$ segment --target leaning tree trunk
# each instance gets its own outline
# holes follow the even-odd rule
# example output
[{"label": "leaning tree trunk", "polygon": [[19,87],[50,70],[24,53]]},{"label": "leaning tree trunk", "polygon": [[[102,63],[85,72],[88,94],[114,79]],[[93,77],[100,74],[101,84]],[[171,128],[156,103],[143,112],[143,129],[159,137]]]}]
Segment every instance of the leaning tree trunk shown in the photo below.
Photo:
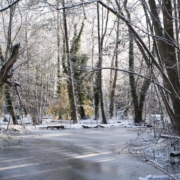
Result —
[{"label": "leaning tree trunk", "polygon": [[[10,8],[9,15],[9,21],[8,28],[7,37],[6,41],[7,39],[7,44],[5,53],[5,57],[4,60],[6,61],[8,57],[9,56],[11,55],[12,45],[12,38],[11,40],[12,32],[12,23],[14,15],[15,10],[15,6],[14,6]],[[5,89],[5,97],[7,105],[7,109],[11,116],[13,121],[13,124],[18,124],[16,119],[13,106],[12,99],[10,92],[10,89],[6,84]]]}]

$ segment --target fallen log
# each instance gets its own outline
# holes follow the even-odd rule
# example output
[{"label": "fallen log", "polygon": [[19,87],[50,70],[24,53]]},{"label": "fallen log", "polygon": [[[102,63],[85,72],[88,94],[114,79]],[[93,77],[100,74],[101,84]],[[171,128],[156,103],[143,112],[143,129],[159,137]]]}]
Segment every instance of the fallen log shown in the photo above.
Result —
[{"label": "fallen log", "polygon": [[173,151],[170,153],[170,157],[180,157],[180,151]]},{"label": "fallen log", "polygon": [[101,125],[91,126],[82,125],[83,128],[99,128],[97,127],[105,128],[105,127]]},{"label": "fallen log", "polygon": [[64,126],[62,125],[51,125],[47,126],[47,129],[51,128],[52,129],[57,128],[58,129],[62,128],[60,129],[64,129]]}]

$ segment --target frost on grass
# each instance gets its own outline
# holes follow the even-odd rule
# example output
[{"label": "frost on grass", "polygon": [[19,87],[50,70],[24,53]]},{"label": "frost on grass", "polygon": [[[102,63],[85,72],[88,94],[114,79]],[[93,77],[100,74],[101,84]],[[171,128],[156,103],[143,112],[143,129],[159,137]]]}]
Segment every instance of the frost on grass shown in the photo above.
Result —
[{"label": "frost on grass", "polygon": [[[156,176],[141,178],[139,179],[144,179],[161,180],[159,179],[168,180],[172,179],[179,180],[180,178],[179,172],[180,166],[180,156],[175,157],[171,157],[170,155],[173,151],[174,152],[180,151],[180,139],[174,137],[178,137],[174,130],[171,127],[160,124],[157,124],[151,128],[147,129],[145,129],[140,133],[137,134],[137,138],[130,142],[129,151],[131,153],[146,163],[151,165],[160,170],[164,173],[161,174],[166,174],[166,176]],[[166,134],[166,136],[163,135]]]},{"label": "frost on grass", "polygon": [[5,148],[5,147],[17,145],[22,142],[22,139],[19,137],[17,136],[21,133],[24,133],[25,131],[24,127],[19,125],[9,125],[9,127],[3,126],[1,126],[0,131],[0,148]]}]

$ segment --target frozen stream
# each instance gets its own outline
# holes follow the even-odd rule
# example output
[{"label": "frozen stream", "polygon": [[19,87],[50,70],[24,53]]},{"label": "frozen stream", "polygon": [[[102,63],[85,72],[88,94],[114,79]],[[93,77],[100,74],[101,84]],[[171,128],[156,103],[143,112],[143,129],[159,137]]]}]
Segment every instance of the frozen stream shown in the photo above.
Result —
[{"label": "frozen stream", "polygon": [[1,143],[0,150],[0,179],[3,180],[137,180],[141,177],[145,177],[149,174],[162,175],[162,172],[149,165],[142,162],[135,157],[129,154],[125,148],[130,140],[135,138],[140,128],[98,128],[96,129],[75,129],[53,130],[34,130],[27,134],[20,134],[17,139],[7,141],[6,143]]}]

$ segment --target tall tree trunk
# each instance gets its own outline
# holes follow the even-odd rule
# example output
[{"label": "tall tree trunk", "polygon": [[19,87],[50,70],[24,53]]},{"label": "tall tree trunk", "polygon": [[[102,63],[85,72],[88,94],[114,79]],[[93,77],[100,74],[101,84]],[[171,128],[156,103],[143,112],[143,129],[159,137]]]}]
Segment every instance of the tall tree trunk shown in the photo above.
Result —
[{"label": "tall tree trunk", "polygon": [[[99,118],[99,88],[98,84],[99,85],[98,81],[99,77],[99,71],[97,71],[96,73],[95,71],[95,76],[93,80],[94,84],[93,86],[94,98],[94,110],[95,118],[93,119],[98,120]],[[94,65],[94,47],[95,49],[94,42],[94,19],[93,20],[92,35],[91,34],[92,38],[92,68]]]},{"label": "tall tree trunk", "polygon": [[[101,37],[100,30],[100,13],[99,15],[100,10],[99,7],[99,3],[97,3],[97,7],[98,23],[98,45],[99,57],[98,62],[99,60],[98,64],[99,72],[99,80],[98,78],[99,88],[100,104],[101,110],[102,122],[103,124],[107,124],[107,122],[104,109],[104,101],[103,97],[102,84],[102,69],[101,71],[102,66],[102,62],[103,58],[102,59],[103,44],[104,38],[106,34],[107,29],[107,25],[109,12],[108,10],[107,15],[106,24],[105,31],[102,35]],[[103,26],[102,27],[103,29]]]},{"label": "tall tree trunk", "polygon": [[[117,71],[115,71],[113,80],[113,84],[111,88],[110,96],[110,100],[109,111],[110,117],[111,119],[114,115],[114,100],[115,92],[117,77]],[[115,52],[115,67],[117,70],[118,66],[118,49],[119,45],[118,47],[119,43],[119,26],[120,22],[118,18],[117,26],[116,35],[116,44],[114,54]]]},{"label": "tall tree trunk", "polygon": [[[67,29],[67,25],[66,14],[65,9],[63,9],[63,16],[64,30],[65,34],[66,50],[67,56],[68,72],[68,90],[70,102],[70,106],[72,111],[71,114],[71,118],[73,121],[73,123],[77,123],[77,111],[75,98],[74,89],[74,85],[72,71],[72,67],[70,55],[69,46],[68,33]],[[65,6],[64,0],[63,1],[63,6]]]},{"label": "tall tree trunk", "polygon": [[[148,79],[145,79],[141,87],[141,91],[140,92],[139,97],[138,99],[137,88],[137,83],[135,80],[134,71],[135,73],[134,62],[134,40],[135,36],[134,36],[129,27],[129,71],[133,73],[129,73],[129,79],[131,91],[131,93],[133,101],[134,111],[135,115],[134,120],[135,123],[139,123],[142,122],[143,118],[142,116],[143,112],[143,110],[145,99],[146,94],[148,90],[150,84],[150,80]],[[137,44],[144,58],[148,65],[149,63],[149,59],[146,55],[143,48],[142,49],[138,41],[136,41]],[[124,4],[127,15],[129,20],[131,21],[131,17],[129,12],[127,8],[127,0],[126,0]],[[148,78],[150,77],[150,76],[149,72],[150,72],[151,73],[150,69],[149,71],[147,74]]]},{"label": "tall tree trunk", "polygon": [[77,34],[77,25],[74,26],[74,35],[72,43],[70,50],[71,59],[72,63],[73,71],[73,77],[75,82],[77,82],[74,85],[75,89],[75,93],[77,97],[78,109],[79,114],[81,119],[86,119],[86,115],[85,111],[84,106],[88,99],[87,96],[87,84],[84,79],[83,77],[86,71],[87,62],[88,58],[85,54],[80,54],[81,41],[81,37],[83,32],[84,27],[84,23],[83,21],[79,32]]},{"label": "tall tree trunk", "polygon": [[[59,95],[61,91],[60,82],[60,26],[59,28],[60,24],[60,18],[59,11],[57,11],[57,17],[56,15],[57,21],[57,28],[56,32],[57,40],[57,50],[58,48],[57,53],[57,95]],[[59,6],[59,3],[57,3],[57,6]]]},{"label": "tall tree trunk", "polygon": [[99,93],[100,87],[99,86],[100,72],[99,71],[94,75],[96,75],[95,79],[94,92],[94,106],[95,116],[95,120],[98,120],[99,118],[99,103],[100,95],[99,97],[100,91]]},{"label": "tall tree trunk", "polygon": [[131,93],[133,101],[134,109],[135,117],[134,119],[135,123],[138,123],[142,121],[142,115],[139,109],[139,104],[138,100],[137,91],[136,92],[137,85],[135,80],[134,71],[134,49],[133,38],[134,38],[132,34],[129,34],[129,71],[133,73],[129,73],[129,79],[131,91]]}]

